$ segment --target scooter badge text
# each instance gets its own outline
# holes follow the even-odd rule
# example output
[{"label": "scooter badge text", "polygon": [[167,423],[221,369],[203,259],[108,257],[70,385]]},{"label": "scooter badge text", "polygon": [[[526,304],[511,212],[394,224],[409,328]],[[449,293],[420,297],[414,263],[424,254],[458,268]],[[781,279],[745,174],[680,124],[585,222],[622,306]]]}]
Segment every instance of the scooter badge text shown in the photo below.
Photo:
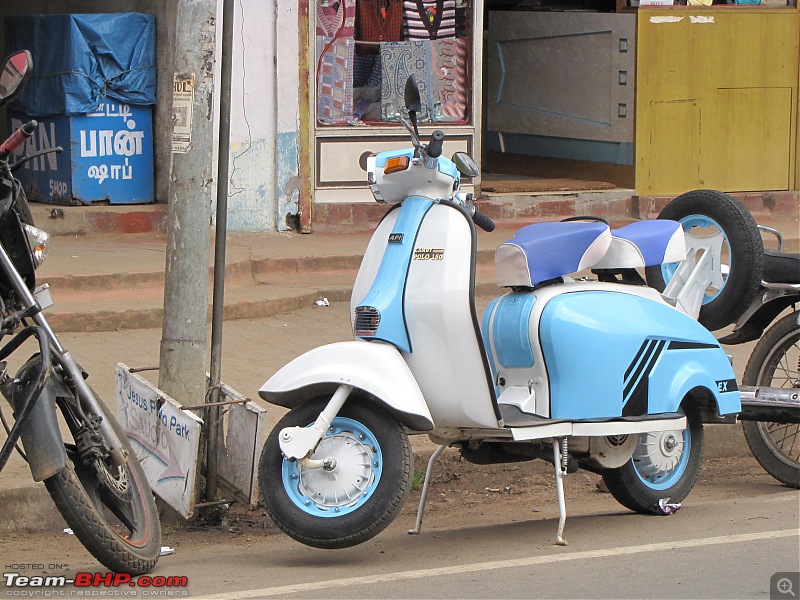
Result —
[{"label": "scooter badge text", "polygon": [[422,248],[418,248],[414,250],[413,259],[416,260],[443,260],[444,253],[444,249]]}]

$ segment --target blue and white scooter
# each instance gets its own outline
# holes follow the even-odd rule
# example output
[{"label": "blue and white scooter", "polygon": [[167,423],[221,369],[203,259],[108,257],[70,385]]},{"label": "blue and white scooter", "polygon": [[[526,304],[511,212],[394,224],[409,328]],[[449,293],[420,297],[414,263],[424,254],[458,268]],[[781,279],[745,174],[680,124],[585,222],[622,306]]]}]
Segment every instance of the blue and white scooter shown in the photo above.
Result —
[{"label": "blue and white scooter", "polygon": [[[476,224],[490,231],[493,223],[474,209],[471,197],[458,194],[461,175],[477,177],[478,168],[468,155],[456,152],[452,161],[441,156],[444,134],[436,131],[427,145],[420,143],[415,119],[421,103],[412,79],[405,92],[414,148],[371,155],[367,161],[370,186],[377,201],[392,206],[371,238],[355,283],[350,306],[355,340],[318,347],[292,361],[270,378],[258,392],[266,401],[291,409],[270,434],[260,457],[260,486],[268,513],[282,530],[301,543],[322,548],[343,548],[366,541],[384,529],[398,514],[409,492],[413,457],[407,433],[426,433],[439,445],[429,464],[415,531],[419,532],[431,468],[444,447],[457,446],[466,460],[482,463],[546,458],[555,465],[560,513],[557,543],[564,543],[563,475],[579,466],[600,473],[617,501],[634,511],[648,512],[661,501],[682,502],[693,486],[702,458],[703,421],[733,419],[740,408],[740,397],[730,360],[713,335],[697,321],[720,251],[711,246],[686,258],[685,233],[677,221],[640,221],[614,231],[599,220],[542,223],[524,227],[496,250],[497,283],[508,291],[490,303],[480,321],[474,303]],[[668,294],[628,282],[637,278],[635,269],[679,262],[671,271]],[[568,275],[594,268],[602,280],[573,279]]]}]

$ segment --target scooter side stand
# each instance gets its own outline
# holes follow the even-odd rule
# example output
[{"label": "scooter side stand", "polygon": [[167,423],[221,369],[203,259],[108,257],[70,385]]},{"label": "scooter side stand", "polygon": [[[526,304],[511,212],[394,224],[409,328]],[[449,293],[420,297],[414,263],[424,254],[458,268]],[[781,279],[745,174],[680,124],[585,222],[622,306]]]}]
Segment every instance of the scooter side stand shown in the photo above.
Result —
[{"label": "scooter side stand", "polygon": [[408,530],[409,535],[417,535],[420,533],[424,514],[424,510],[426,502],[434,464],[438,458],[447,446],[441,445],[435,449],[430,458],[427,466],[420,499],[415,526],[413,529]]}]

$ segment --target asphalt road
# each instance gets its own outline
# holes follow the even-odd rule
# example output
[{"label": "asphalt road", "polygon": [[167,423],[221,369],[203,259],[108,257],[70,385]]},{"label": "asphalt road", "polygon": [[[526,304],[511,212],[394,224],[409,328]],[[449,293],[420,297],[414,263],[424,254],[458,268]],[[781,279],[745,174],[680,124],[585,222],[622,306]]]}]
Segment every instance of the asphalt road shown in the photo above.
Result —
[{"label": "asphalt road", "polygon": [[[412,515],[404,515],[380,536],[351,550],[325,551],[307,548],[281,535],[242,536],[200,545],[179,543],[177,553],[162,558],[152,576],[186,577],[187,588],[133,587],[139,580],[116,587],[62,588],[67,597],[85,593],[108,596],[172,595],[198,599],[293,598],[716,598],[793,598],[775,590],[782,571],[794,586],[800,566],[799,492],[771,485],[745,487],[744,494],[734,498],[710,494],[687,503],[677,514],[666,517],[636,515],[610,505],[574,504],[566,527],[567,547],[551,545],[557,521],[555,510],[546,509],[542,515],[520,514],[512,523],[487,515],[467,527],[452,528],[445,512],[431,517],[419,537],[406,534]],[[24,576],[62,575],[70,579],[80,572],[105,574],[71,536],[37,534],[0,540],[5,573],[16,572]],[[17,596],[35,591],[31,586],[3,589],[3,596]]]}]

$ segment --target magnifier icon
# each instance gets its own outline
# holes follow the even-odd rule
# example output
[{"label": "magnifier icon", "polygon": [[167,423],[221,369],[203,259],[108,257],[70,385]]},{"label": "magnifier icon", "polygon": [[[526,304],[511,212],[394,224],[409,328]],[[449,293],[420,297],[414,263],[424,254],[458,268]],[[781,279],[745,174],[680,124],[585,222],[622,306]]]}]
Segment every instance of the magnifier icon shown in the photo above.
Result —
[{"label": "magnifier icon", "polygon": [[779,593],[784,594],[788,594],[792,596],[792,597],[796,597],[796,595],[793,591],[793,586],[792,581],[788,578],[782,578],[777,581],[776,587]]}]

